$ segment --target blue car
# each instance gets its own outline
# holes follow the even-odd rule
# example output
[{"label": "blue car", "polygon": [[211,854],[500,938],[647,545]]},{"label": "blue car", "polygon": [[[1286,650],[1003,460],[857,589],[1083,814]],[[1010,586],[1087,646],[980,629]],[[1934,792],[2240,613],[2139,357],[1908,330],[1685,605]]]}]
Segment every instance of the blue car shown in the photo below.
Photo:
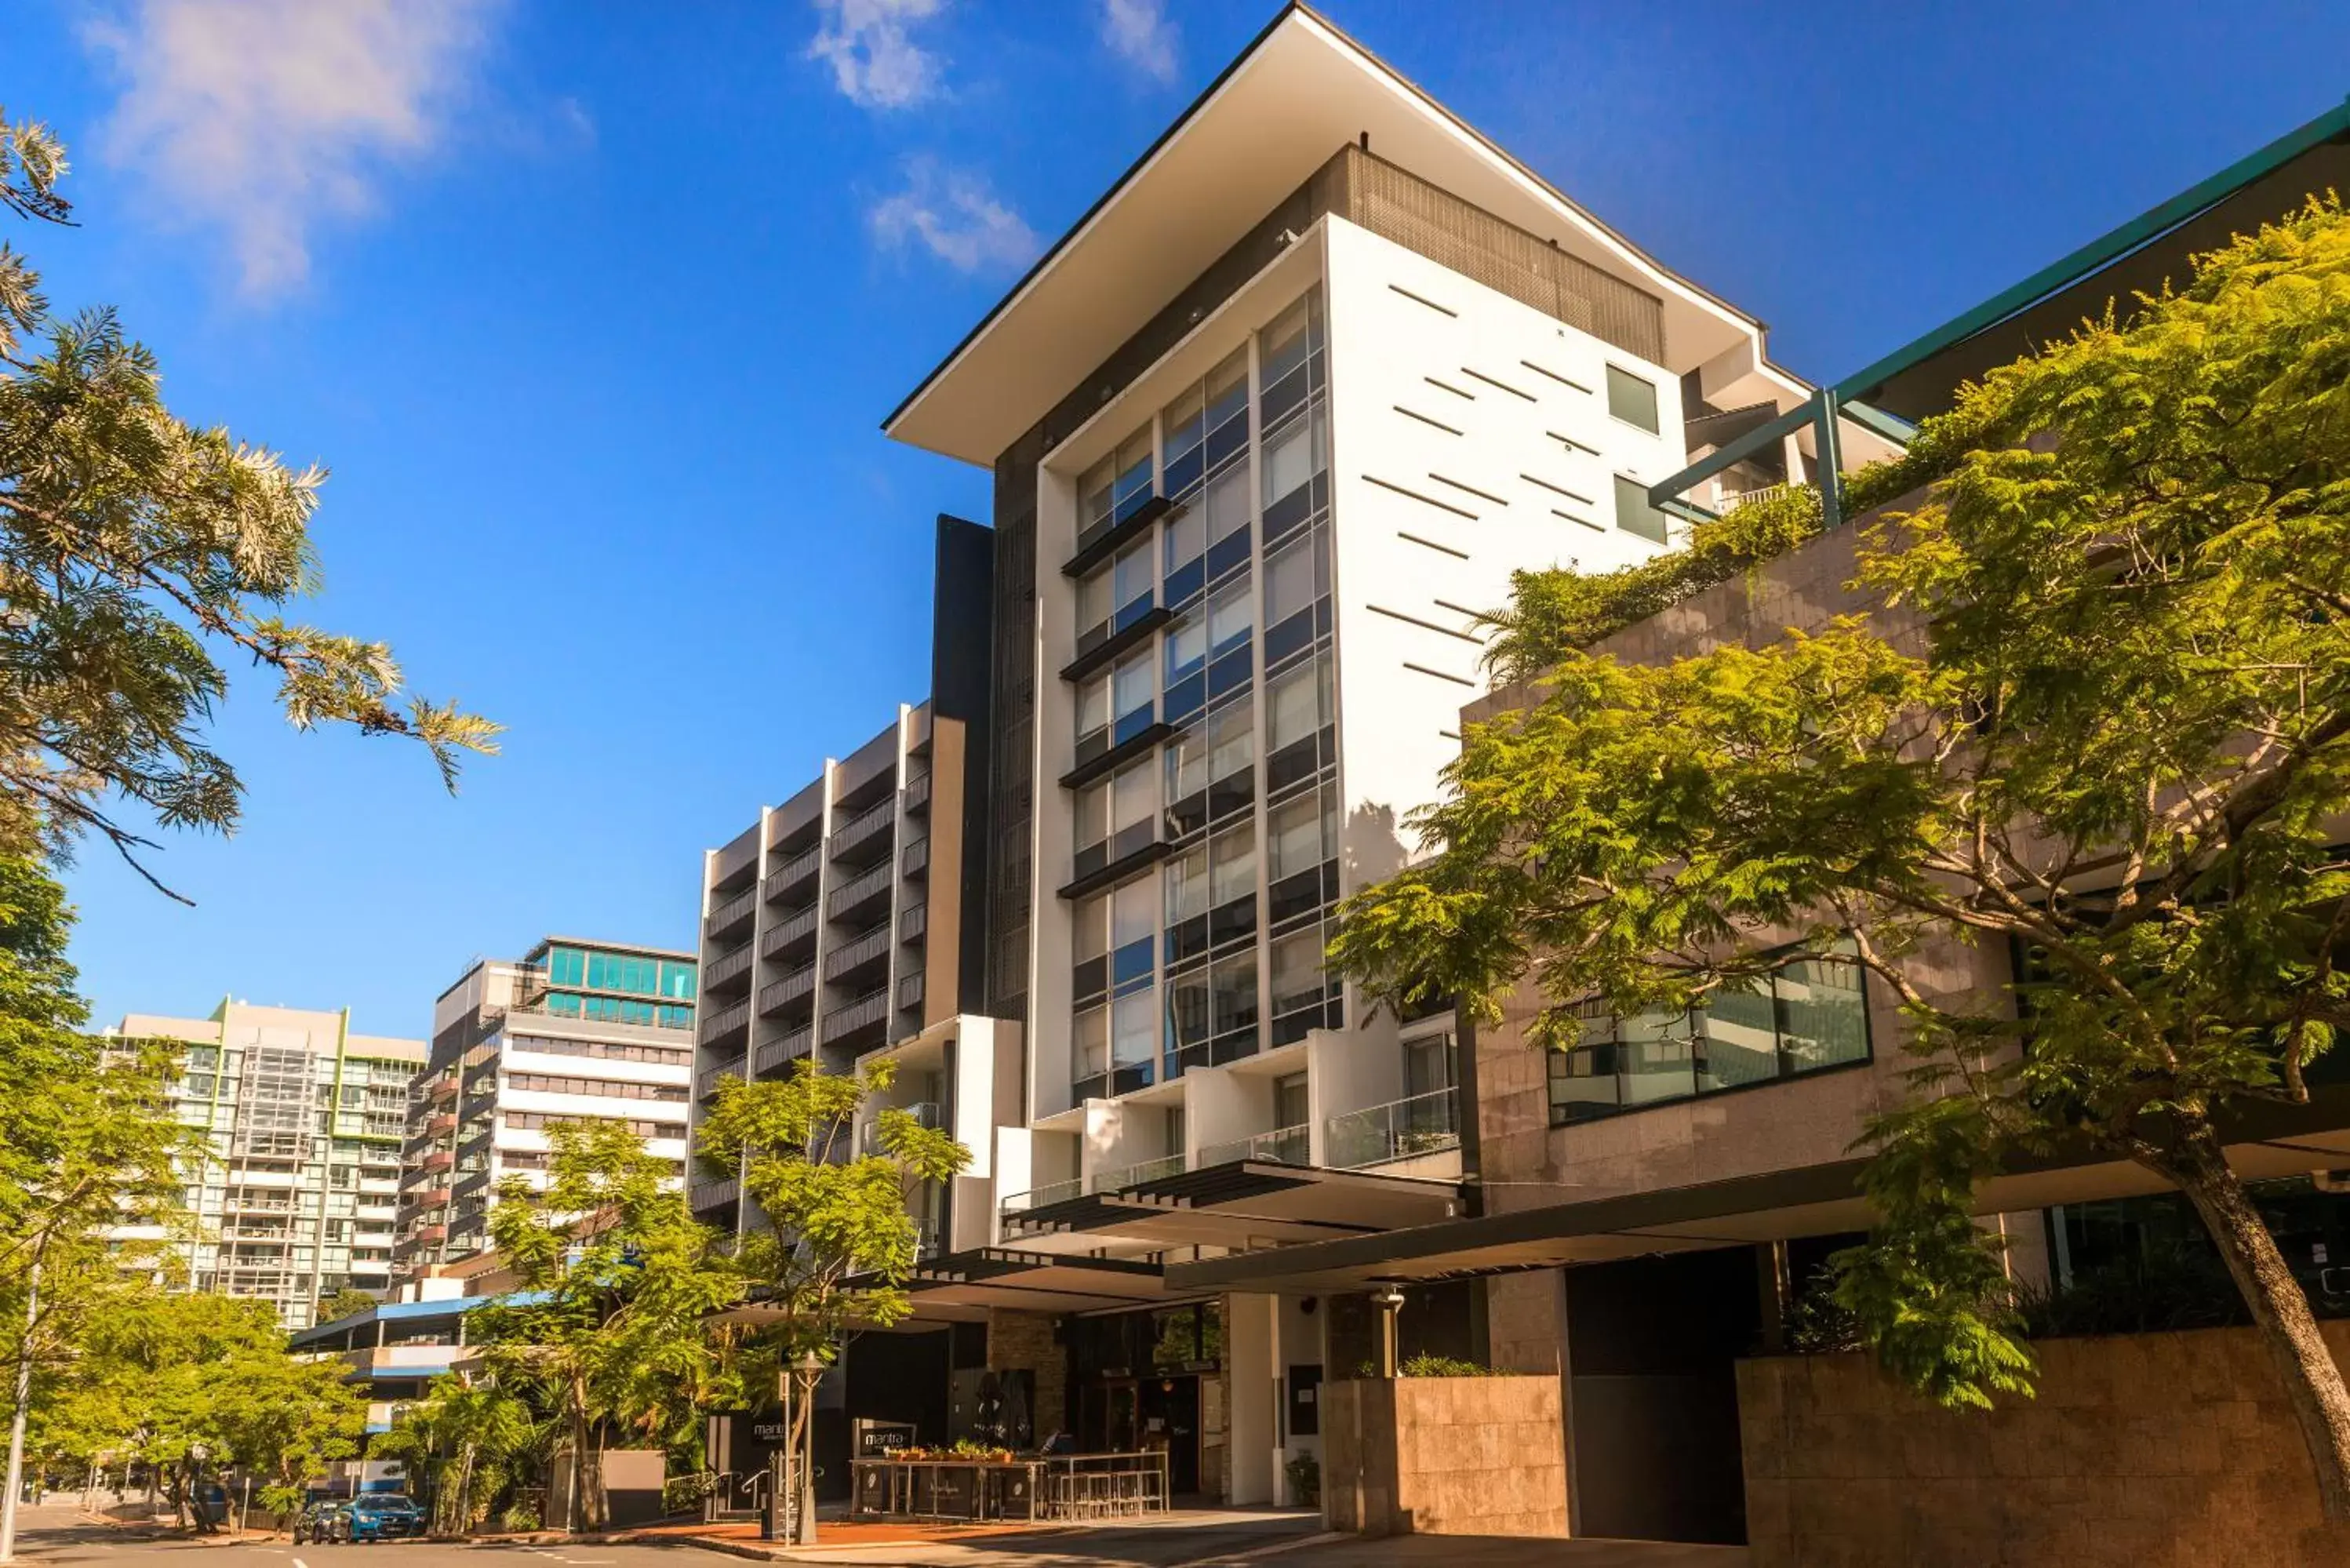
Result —
[{"label": "blue car", "polygon": [[336,1542],[359,1543],[420,1536],[424,1532],[424,1516],[412,1501],[400,1493],[366,1494],[338,1507],[328,1529],[327,1539]]}]

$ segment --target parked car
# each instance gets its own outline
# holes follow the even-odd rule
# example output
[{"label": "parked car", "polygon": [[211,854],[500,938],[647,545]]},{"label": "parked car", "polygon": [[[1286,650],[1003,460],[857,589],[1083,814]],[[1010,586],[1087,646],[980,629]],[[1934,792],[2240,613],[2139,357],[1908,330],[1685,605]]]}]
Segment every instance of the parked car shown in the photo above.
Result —
[{"label": "parked car", "polygon": [[338,1542],[358,1543],[419,1536],[424,1532],[425,1517],[411,1500],[400,1493],[366,1494],[338,1506],[332,1518],[327,1540]]},{"label": "parked car", "polygon": [[311,1501],[296,1514],[291,1529],[292,1543],[296,1545],[328,1540],[328,1531],[334,1516],[342,1505],[342,1500],[329,1498]]}]

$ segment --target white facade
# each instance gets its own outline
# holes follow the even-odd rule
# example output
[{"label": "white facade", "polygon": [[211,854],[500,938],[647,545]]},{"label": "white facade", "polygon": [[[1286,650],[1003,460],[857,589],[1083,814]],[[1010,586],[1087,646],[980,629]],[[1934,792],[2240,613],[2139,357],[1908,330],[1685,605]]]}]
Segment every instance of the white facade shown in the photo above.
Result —
[{"label": "white facade", "polygon": [[171,1096],[178,1121],[205,1132],[208,1157],[187,1170],[184,1206],[195,1223],[191,1240],[177,1243],[186,1288],[271,1301],[289,1330],[309,1325],[321,1301],[348,1287],[380,1293],[390,1286],[403,1133],[410,1106],[410,1081],[426,1055],[421,1041],[353,1035],[346,1013],[224,1002],[205,1021],[130,1013],[111,1032],[120,1037],[163,1039],[179,1044],[179,1068]]}]

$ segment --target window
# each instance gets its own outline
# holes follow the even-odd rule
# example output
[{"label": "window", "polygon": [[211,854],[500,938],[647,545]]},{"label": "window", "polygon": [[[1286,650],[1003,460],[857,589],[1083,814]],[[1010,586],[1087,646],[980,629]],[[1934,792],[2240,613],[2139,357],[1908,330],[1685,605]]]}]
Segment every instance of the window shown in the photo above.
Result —
[{"label": "window", "polygon": [[1171,929],[1205,914],[1209,907],[1208,854],[1203,845],[1167,862],[1165,890],[1166,924]]},{"label": "window", "polygon": [[1266,563],[1265,646],[1264,661],[1269,668],[1312,645],[1328,626],[1326,617],[1315,613],[1330,592],[1327,528],[1318,527],[1271,556]]},{"label": "window", "polygon": [[1311,776],[1334,761],[1334,748],[1325,735],[1333,722],[1332,662],[1326,651],[1268,680],[1267,790],[1274,794]]},{"label": "window", "polygon": [[1080,1097],[1084,1097],[1082,1081],[1102,1078],[1107,1074],[1109,1060],[1109,1013],[1107,1008],[1097,1007],[1077,1015],[1074,1022],[1072,1042],[1076,1075],[1080,1081]]},{"label": "window", "polygon": [[1209,970],[1202,966],[1180,975],[1170,976],[1167,983],[1166,1052],[1172,1060],[1168,1064],[1167,1075],[1172,1077],[1190,1067],[1210,1064],[1209,1044],[1212,1034]]},{"label": "window", "polygon": [[586,954],[582,950],[556,946],[549,950],[546,961],[549,983],[556,985],[577,986],[586,982]]},{"label": "window", "polygon": [[1611,416],[1653,434],[1660,432],[1658,396],[1655,384],[1611,364],[1606,368],[1606,383],[1608,410]]},{"label": "window", "polygon": [[1205,615],[1195,611],[1166,632],[1163,641],[1164,656],[1163,681],[1170,695],[1180,681],[1204,670],[1208,642],[1208,620]]},{"label": "window", "polygon": [[1708,1005],[1684,1012],[1659,1012],[1616,1018],[1596,1003],[1586,1009],[1583,1042],[1548,1060],[1553,1124],[1575,1122],[1661,1103],[1792,1078],[1870,1059],[1866,992],[1858,962],[1847,956],[1790,961],[1751,991],[1711,997]]},{"label": "window", "polygon": [[1221,659],[1230,653],[1246,649],[1253,617],[1252,584],[1243,576],[1219,589],[1211,598],[1206,615],[1208,656],[1212,660]]},{"label": "window", "polygon": [[[1271,947],[1271,1003],[1274,1018],[1278,1021],[1305,1010],[1317,1010],[1312,1026],[1320,1024],[1318,1011],[1330,986],[1325,965],[1325,942],[1319,924],[1274,941]],[[1303,1028],[1290,1038],[1303,1037]],[[1288,1042],[1276,1036],[1276,1044]]]},{"label": "window", "polygon": [[1278,1076],[1273,1084],[1274,1124],[1278,1129],[1305,1126],[1310,1118],[1309,1076],[1305,1072]]},{"label": "window", "polygon": [[1618,475],[1613,479],[1617,523],[1619,529],[1659,544],[1666,543],[1668,535],[1667,514],[1650,504],[1648,496],[1648,486],[1638,480]]},{"label": "window", "polygon": [[1219,1065],[1254,1054],[1258,1048],[1257,959],[1254,948],[1244,948],[1214,961],[1210,970],[1211,1057]]},{"label": "window", "polygon": [[1269,512],[1324,472],[1322,454],[1325,445],[1325,415],[1317,408],[1310,419],[1294,421],[1283,431],[1265,440],[1263,452],[1264,476],[1263,502]]},{"label": "window", "polygon": [[1113,487],[1112,509],[1115,519],[1122,522],[1152,495],[1153,465],[1151,428],[1148,424],[1119,445],[1115,458],[1116,472]]},{"label": "window", "polygon": [[1206,437],[1206,386],[1203,382],[1188,389],[1162,410],[1163,456],[1167,479],[1166,493],[1171,497],[1179,497],[1201,478],[1201,452]]},{"label": "window", "polygon": [[1336,857],[1335,796],[1326,789],[1302,794],[1269,811],[1266,821],[1270,919],[1276,926],[1319,908],[1336,895],[1336,874],[1326,867]]},{"label": "window", "polygon": [[1215,821],[1245,808],[1254,798],[1253,762],[1254,754],[1253,706],[1250,701],[1237,700],[1211,712],[1207,724],[1209,792],[1207,805],[1207,820]]},{"label": "window", "polygon": [[1450,1033],[1408,1039],[1402,1044],[1404,1093],[1407,1099],[1450,1090],[1455,1081],[1454,1038]]},{"label": "window", "polygon": [[1255,845],[1253,823],[1244,818],[1210,841],[1210,945],[1215,947],[1253,935],[1256,928]]},{"label": "window", "polygon": [[[1253,515],[1249,486],[1251,475],[1250,464],[1244,457],[1211,481],[1205,495],[1207,556],[1203,580],[1211,580],[1247,562],[1250,553],[1250,525]],[[1170,583],[1170,600],[1176,597],[1176,585]]]}]

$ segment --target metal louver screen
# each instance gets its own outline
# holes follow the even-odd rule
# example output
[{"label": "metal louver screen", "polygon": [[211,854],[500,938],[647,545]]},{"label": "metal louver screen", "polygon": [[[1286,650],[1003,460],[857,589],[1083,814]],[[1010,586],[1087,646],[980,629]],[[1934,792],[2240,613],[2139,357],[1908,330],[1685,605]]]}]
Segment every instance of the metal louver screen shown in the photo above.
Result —
[{"label": "metal louver screen", "polygon": [[1347,148],[1316,178],[1317,193],[1334,210],[1359,225],[1458,273],[1651,362],[1663,362],[1662,301],[1546,241],[1357,148]]}]

